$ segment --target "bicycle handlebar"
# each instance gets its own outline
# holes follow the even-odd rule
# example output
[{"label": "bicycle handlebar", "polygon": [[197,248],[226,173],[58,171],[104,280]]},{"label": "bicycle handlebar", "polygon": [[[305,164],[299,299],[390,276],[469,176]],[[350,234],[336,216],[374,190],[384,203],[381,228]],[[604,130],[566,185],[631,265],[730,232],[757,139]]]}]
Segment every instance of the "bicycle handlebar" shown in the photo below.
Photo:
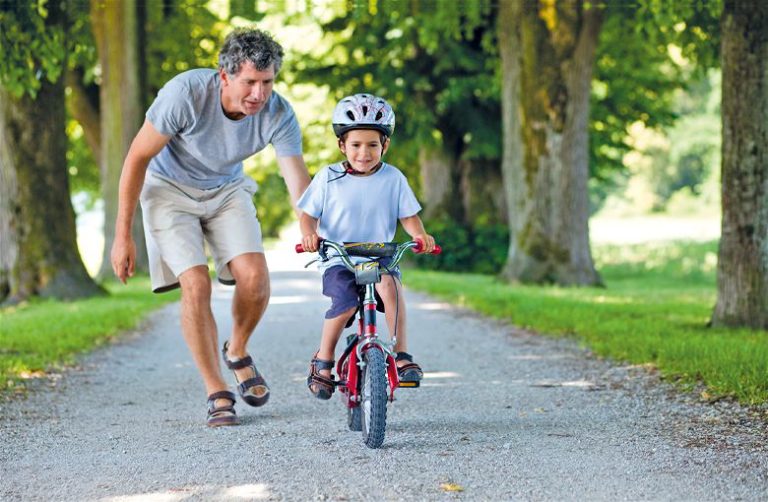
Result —
[{"label": "bicycle handlebar", "polygon": [[[424,242],[421,239],[398,244],[389,266],[393,267],[398,264],[407,249],[411,249],[416,253],[423,253]],[[345,244],[332,241],[325,239],[321,239],[319,243],[319,249],[327,248],[331,248],[335,250],[340,254],[336,255],[341,259],[347,268],[354,271],[354,264],[347,253]],[[295,249],[296,253],[301,253],[305,252],[303,245],[300,243],[295,245]],[[436,244],[433,250],[428,254],[441,254],[442,248]],[[377,244],[375,243],[365,243],[368,244]]]},{"label": "bicycle handlebar", "polygon": [[[423,241],[419,239],[414,241],[410,241],[403,244],[415,243],[415,246],[413,246],[413,252],[417,254],[423,254]],[[438,255],[442,253],[442,249],[440,245],[435,244],[433,251],[428,254]],[[304,250],[303,245],[299,243],[295,245],[295,252],[300,253],[309,252]],[[320,246],[326,240],[322,239],[320,241]]]}]

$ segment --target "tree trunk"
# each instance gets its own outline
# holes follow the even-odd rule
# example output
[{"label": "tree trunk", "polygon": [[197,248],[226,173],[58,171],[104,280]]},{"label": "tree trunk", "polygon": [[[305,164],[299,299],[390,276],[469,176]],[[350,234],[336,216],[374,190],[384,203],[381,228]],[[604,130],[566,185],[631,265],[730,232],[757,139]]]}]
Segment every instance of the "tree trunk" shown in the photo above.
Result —
[{"label": "tree trunk", "polygon": [[[522,212],[511,220],[511,240],[509,256],[503,275],[506,279],[528,283],[556,283],[562,285],[598,285],[602,282],[594,267],[589,245],[588,216],[588,124],[590,89],[594,54],[601,22],[599,8],[585,8],[583,0],[541,3],[536,0],[505,0],[500,3],[499,23],[505,23],[507,34],[502,28],[500,39],[504,69],[512,74],[503,74],[504,144],[505,182],[522,184],[507,190],[511,197],[510,210]],[[522,138],[522,161],[516,153],[506,151],[518,145],[517,124]],[[521,82],[517,90],[515,80]]]},{"label": "tree trunk", "polygon": [[458,162],[460,173],[461,200],[466,221],[468,225],[475,229],[484,225],[507,225],[507,214],[505,193],[499,164],[496,160],[476,159],[463,159]]},{"label": "tree trunk", "polygon": [[522,114],[520,103],[520,81],[522,54],[520,43],[520,16],[522,8],[522,0],[501,0],[499,4],[498,19],[498,31],[502,78],[501,87],[502,121],[502,154],[501,167],[504,190],[507,203],[507,219],[510,230],[510,243],[505,268],[501,275],[507,279],[514,279],[509,265],[518,261],[516,256],[519,252],[517,238],[523,228],[525,215],[530,213],[530,208],[526,207],[529,201],[526,195],[524,176],[522,130],[521,120]]},{"label": "tree trunk", "polygon": [[756,1],[725,0],[721,21],[722,33],[722,69],[723,75],[722,100],[722,231],[720,243],[718,269],[718,296],[712,319],[712,325],[768,329],[768,3]]},{"label": "tree trunk", "polygon": [[424,204],[423,218],[426,220],[447,218],[462,225],[466,224],[461,195],[461,176],[459,165],[458,156],[444,147],[424,148],[420,151],[419,159],[421,176],[422,195]]},{"label": "tree trunk", "polygon": [[0,89],[0,136],[2,143],[0,158],[0,249],[2,256],[0,267],[7,279],[8,303],[14,303],[35,296],[70,299],[103,294],[103,290],[90,278],[80,258],[76,242],[75,217],[70,198],[66,158],[64,79],[60,78],[55,84],[44,79],[36,100],[27,96],[17,99]]},{"label": "tree trunk", "polygon": [[[134,136],[142,125],[144,113],[144,70],[140,60],[139,42],[142,38],[143,18],[137,0],[118,0],[107,2],[92,0],[91,6],[92,20],[102,73],[100,90],[101,130],[101,152],[100,163],[105,214],[104,227],[104,250],[102,263],[99,273],[100,277],[112,276],[110,254],[114,236],[117,211],[119,180],[123,162]],[[138,272],[147,272],[148,264],[140,210],[138,207],[132,231],[137,251],[136,267]]]},{"label": "tree trunk", "polygon": [[68,110],[71,116],[75,118],[83,129],[86,142],[91,150],[93,157],[98,162],[101,157],[101,132],[99,102],[99,87],[94,84],[86,86],[83,81],[82,70],[71,70],[66,72],[66,85],[71,91],[68,102]]},{"label": "tree trunk", "polygon": [[15,225],[18,188],[15,169],[12,168],[11,144],[7,128],[3,104],[7,98],[0,87],[0,303],[9,296],[11,285],[11,275],[18,256],[18,243],[14,231]]}]

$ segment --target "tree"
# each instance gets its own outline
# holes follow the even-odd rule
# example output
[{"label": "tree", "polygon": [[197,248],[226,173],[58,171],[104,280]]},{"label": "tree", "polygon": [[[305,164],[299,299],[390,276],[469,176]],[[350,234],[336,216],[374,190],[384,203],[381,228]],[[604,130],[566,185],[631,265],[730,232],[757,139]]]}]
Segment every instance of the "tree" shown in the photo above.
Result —
[{"label": "tree", "polygon": [[722,227],[718,266],[718,296],[711,323],[716,326],[741,326],[768,330],[768,3],[757,1],[725,0],[721,19],[722,35],[721,55],[723,76],[722,95]]},{"label": "tree", "polygon": [[67,2],[4,2],[0,20],[2,39],[0,58],[0,136],[2,143],[0,150],[0,246],[3,258],[0,264],[0,290],[11,303],[34,296],[68,299],[103,294],[103,290],[88,276],[77,249],[74,213],[70,202],[66,166],[65,103],[63,77],[67,54]]},{"label": "tree", "polygon": [[[100,102],[100,138],[101,194],[104,201],[104,251],[99,277],[112,276],[110,252],[114,238],[114,223],[117,214],[118,188],[123,161],[133,139],[143,121],[145,97],[145,72],[146,62],[142,49],[144,42],[144,2],[133,0],[118,0],[107,2],[91,0],[91,17],[101,67]],[[136,266],[138,272],[149,270],[141,216],[134,219],[132,232],[137,251]]]},{"label": "tree", "polygon": [[[502,99],[514,101],[504,104],[505,115],[514,114],[518,117],[505,117],[505,148],[514,148],[520,144],[516,135],[519,128],[522,139],[522,156],[505,151],[505,184],[508,188],[510,206],[520,214],[512,222],[508,260],[502,275],[507,279],[529,283],[551,282],[563,285],[597,285],[601,283],[591,256],[588,227],[589,208],[587,182],[589,178],[588,131],[591,82],[595,50],[602,20],[602,9],[579,0],[571,0],[554,3],[540,3],[536,0],[505,0],[500,3],[499,24],[510,28],[509,36],[499,37],[504,69],[512,73],[501,77],[506,83]],[[510,80],[519,76],[519,89]]]}]

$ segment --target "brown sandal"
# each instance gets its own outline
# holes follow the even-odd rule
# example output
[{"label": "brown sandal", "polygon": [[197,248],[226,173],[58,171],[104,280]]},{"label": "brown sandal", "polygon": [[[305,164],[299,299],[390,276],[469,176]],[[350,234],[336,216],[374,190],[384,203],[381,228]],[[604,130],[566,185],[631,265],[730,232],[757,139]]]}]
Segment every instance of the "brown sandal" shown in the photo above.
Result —
[{"label": "brown sandal", "polygon": [[[229,341],[225,341],[222,350],[222,357],[227,367],[235,373],[235,378],[238,383],[238,391],[244,402],[251,406],[258,407],[266,404],[269,399],[270,391],[263,377],[257,369],[250,355],[238,360],[230,360],[227,356]],[[251,368],[255,376],[240,382],[235,371],[244,368]],[[258,397],[253,391],[258,387],[262,387],[266,392]]]},{"label": "brown sandal", "polygon": [[[236,402],[234,393],[227,391],[219,391],[208,396],[207,401],[208,406],[207,419],[207,426],[212,427],[238,425],[240,421],[235,411],[234,406]],[[225,399],[231,401],[230,405],[216,407],[215,402],[219,399]]]},{"label": "brown sandal", "polygon": [[423,372],[420,366],[413,362],[413,357],[409,354],[405,352],[398,352],[397,351],[395,361],[408,361],[408,363],[402,366],[398,366],[397,368],[400,386],[405,387],[419,387],[421,381],[423,377]]},{"label": "brown sandal", "polygon": [[330,399],[335,389],[336,383],[333,374],[329,378],[324,376],[319,373],[320,370],[333,370],[335,361],[331,360],[324,360],[316,358],[317,352],[310,363],[310,372],[307,380],[307,384],[312,394],[319,399],[326,400]]}]

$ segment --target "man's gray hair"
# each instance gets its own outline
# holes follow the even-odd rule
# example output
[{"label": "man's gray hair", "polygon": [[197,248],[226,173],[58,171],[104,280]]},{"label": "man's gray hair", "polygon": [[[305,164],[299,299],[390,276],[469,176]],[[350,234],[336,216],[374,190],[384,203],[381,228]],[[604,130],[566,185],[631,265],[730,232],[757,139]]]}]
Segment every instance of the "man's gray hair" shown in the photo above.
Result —
[{"label": "man's gray hair", "polygon": [[243,63],[250,62],[259,71],[266,71],[272,64],[276,75],[282,66],[283,48],[272,37],[269,33],[258,29],[248,28],[239,28],[229,34],[226,38],[219,55],[219,68],[224,70],[227,74],[236,75],[240,72]]}]

